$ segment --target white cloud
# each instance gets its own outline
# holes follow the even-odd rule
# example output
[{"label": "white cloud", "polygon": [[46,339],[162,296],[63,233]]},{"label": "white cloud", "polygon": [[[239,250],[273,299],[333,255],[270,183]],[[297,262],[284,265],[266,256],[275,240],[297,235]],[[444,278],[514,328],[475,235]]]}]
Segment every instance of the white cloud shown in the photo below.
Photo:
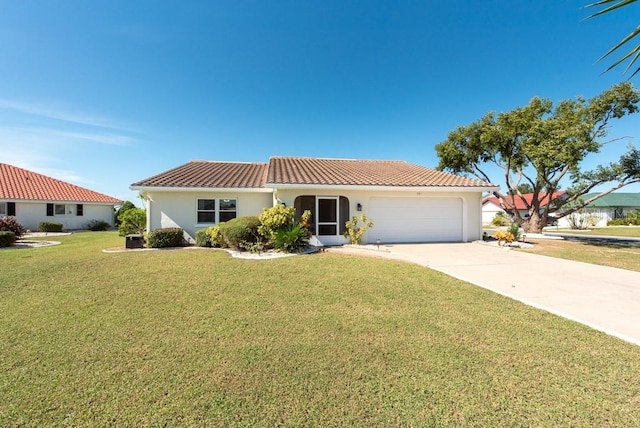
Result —
[{"label": "white cloud", "polygon": [[125,130],[123,126],[108,118],[98,116],[80,112],[74,112],[63,108],[36,103],[26,103],[3,99],[0,99],[0,109],[6,109],[32,116],[38,116],[46,118],[53,119],[65,122],[95,127]]}]

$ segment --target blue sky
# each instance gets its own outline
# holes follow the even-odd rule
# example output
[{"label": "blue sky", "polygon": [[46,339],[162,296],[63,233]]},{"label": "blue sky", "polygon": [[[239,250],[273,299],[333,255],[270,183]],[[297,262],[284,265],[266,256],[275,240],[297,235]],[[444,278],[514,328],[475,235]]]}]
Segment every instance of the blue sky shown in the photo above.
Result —
[{"label": "blue sky", "polygon": [[[586,21],[588,0],[390,1],[226,1],[75,1],[53,2],[0,0],[0,160],[137,203],[136,193],[129,190],[129,184],[192,160],[266,161],[272,155],[405,160],[433,168],[439,163],[434,148],[456,126],[469,124],[490,111],[506,111],[527,104],[536,95],[557,101],[581,95],[590,98],[626,78],[621,68],[601,75],[608,62],[596,63],[596,59],[636,27],[638,6]],[[637,116],[613,124],[611,137],[640,135]],[[606,149],[594,163],[615,160],[627,142]]]}]

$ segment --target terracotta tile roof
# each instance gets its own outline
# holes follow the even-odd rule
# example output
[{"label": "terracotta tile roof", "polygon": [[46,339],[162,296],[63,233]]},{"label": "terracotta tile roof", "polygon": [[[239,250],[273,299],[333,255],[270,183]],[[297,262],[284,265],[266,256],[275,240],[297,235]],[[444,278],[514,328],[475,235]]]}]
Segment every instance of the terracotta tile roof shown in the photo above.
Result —
[{"label": "terracotta tile roof", "polygon": [[162,173],[130,185],[134,187],[173,187],[196,188],[263,188],[266,176],[267,163],[220,162],[195,160]]},{"label": "terracotta tile roof", "polygon": [[[513,208],[515,200],[515,209],[520,210],[524,210],[528,209],[527,204],[530,205],[533,198],[533,194],[529,193],[530,194],[524,194],[522,195],[526,201],[526,203],[522,200],[522,198],[516,195],[515,198],[513,196],[509,196],[505,197],[505,204],[507,208]],[[491,202],[497,206],[501,206],[499,201],[497,197],[493,196],[488,196],[483,199],[482,203],[483,205],[488,202]],[[541,201],[541,207],[545,207],[549,202],[549,194],[545,193],[540,193],[539,197]],[[558,191],[553,193],[551,200],[554,200],[566,194],[566,191]]]},{"label": "terracotta tile roof", "polygon": [[78,186],[53,178],[7,164],[0,163],[0,199],[27,200],[66,201],[121,204],[121,200]]},{"label": "terracotta tile roof", "polygon": [[402,161],[378,160],[358,160],[291,157],[271,157],[269,164],[267,185],[289,184],[312,185],[341,185],[411,187],[493,187],[493,184],[447,173]]}]

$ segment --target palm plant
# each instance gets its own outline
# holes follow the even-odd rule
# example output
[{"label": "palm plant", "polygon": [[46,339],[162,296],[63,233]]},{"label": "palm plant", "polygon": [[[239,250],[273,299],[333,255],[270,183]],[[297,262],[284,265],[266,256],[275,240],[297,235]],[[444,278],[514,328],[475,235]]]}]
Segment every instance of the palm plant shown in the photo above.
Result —
[{"label": "palm plant", "polygon": [[[624,6],[628,6],[638,0],[600,0],[593,3],[586,5],[587,8],[592,7],[605,6],[603,9],[589,16],[584,19],[589,19],[618,9]],[[638,44],[621,57],[605,70],[606,72],[621,64],[624,60],[630,59],[629,63],[623,72],[626,73],[634,65],[640,56],[640,44]],[[617,44],[597,60],[600,61],[614,52],[640,34],[640,25],[638,27]],[[640,71],[640,67],[637,67],[630,77],[631,78]]]}]

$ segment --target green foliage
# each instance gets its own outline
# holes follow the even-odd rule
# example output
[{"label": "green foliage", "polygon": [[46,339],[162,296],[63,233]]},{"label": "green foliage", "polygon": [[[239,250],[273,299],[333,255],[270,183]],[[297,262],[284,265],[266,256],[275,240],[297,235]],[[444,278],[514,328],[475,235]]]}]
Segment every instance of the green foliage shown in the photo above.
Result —
[{"label": "green foliage", "polygon": [[146,227],[146,210],[139,208],[132,208],[123,212],[120,217],[120,223],[118,227],[119,236],[125,236],[131,234],[142,234]]},{"label": "green foliage", "polygon": [[0,231],[9,231],[14,233],[15,237],[19,237],[23,235],[26,231],[26,230],[21,224],[17,222],[16,218],[12,216],[6,216],[4,217],[0,217]]},{"label": "green foliage", "polygon": [[178,247],[184,245],[184,233],[182,228],[162,228],[160,229],[155,229],[148,233],[146,239],[148,247],[157,248]]},{"label": "green foliage", "polygon": [[115,218],[118,225],[122,221],[121,216],[128,210],[137,208],[136,205],[129,201],[125,201],[118,209],[115,213]]},{"label": "green foliage", "polygon": [[508,231],[512,236],[514,241],[518,241],[520,239],[521,235],[520,224],[519,224],[515,222],[509,226]]},{"label": "green foliage", "polygon": [[63,228],[63,224],[59,223],[46,222],[44,221],[39,223],[38,227],[38,231],[41,232],[62,232]]},{"label": "green foliage", "polygon": [[287,207],[281,203],[270,208],[265,208],[259,217],[260,224],[258,228],[258,233],[266,239],[271,241],[274,237],[276,232],[280,229],[295,223],[296,213],[295,207]]},{"label": "green foliage", "polygon": [[220,230],[220,225],[224,223],[220,223],[220,224],[208,227],[206,231],[210,239],[211,247],[224,247],[226,244],[223,236]]},{"label": "green foliage", "polygon": [[[533,186],[533,199],[527,210],[532,216],[525,225],[531,231],[540,232],[547,222],[550,214],[556,213],[555,218],[561,218],[573,211],[561,209],[596,186],[611,183],[617,188],[640,181],[640,152],[632,147],[616,162],[584,172],[580,165],[589,155],[599,153],[606,143],[602,140],[607,134],[608,126],[612,120],[637,112],[640,94],[630,83],[626,82],[614,86],[588,101],[580,97],[573,100],[563,100],[555,106],[550,100],[536,97],[527,105],[497,115],[490,113],[471,125],[458,127],[448,134],[447,140],[435,146],[440,159],[438,169],[460,174],[469,174],[488,182],[492,181],[485,171],[492,170],[507,172],[505,178],[508,193],[516,193],[519,184],[526,181]],[[555,192],[568,176],[573,184],[568,197],[556,203],[545,206],[542,194]],[[518,212],[513,212],[519,222],[523,220]]]},{"label": "green foliage", "polygon": [[195,245],[199,247],[211,247],[211,238],[207,233],[207,229],[200,229],[196,231],[195,236]]},{"label": "green foliage", "polygon": [[0,231],[0,247],[8,247],[14,243],[17,239],[15,233],[12,231],[6,231],[2,230],[4,231]]},{"label": "green foliage", "polygon": [[607,224],[609,226],[620,226],[627,225],[640,226],[640,210],[636,210],[629,213],[624,218],[620,219],[613,219],[608,221]]},{"label": "green foliage", "polygon": [[[350,221],[345,222],[346,228],[344,235],[345,237],[349,238],[351,243],[354,244],[359,245],[364,234],[369,228],[373,227],[374,223],[370,220],[363,213],[359,220],[357,216],[353,216]],[[359,221],[363,224],[359,226]]]},{"label": "green foliage", "polygon": [[245,241],[240,244],[241,248],[252,253],[256,253],[260,254],[265,248],[265,242],[260,239],[259,239],[255,242],[251,242]]},{"label": "green foliage", "polygon": [[301,224],[291,224],[277,230],[273,242],[273,247],[281,251],[290,253],[294,252],[298,252],[306,248],[309,243],[309,234],[307,229]]},{"label": "green foliage", "polygon": [[244,242],[257,242],[259,239],[258,227],[260,226],[260,221],[258,217],[254,216],[241,216],[223,223],[219,224],[219,230],[225,242],[225,245],[237,250],[241,249],[241,244]]},{"label": "green foliage", "polygon": [[105,221],[101,220],[92,220],[87,223],[87,229],[91,231],[106,231],[110,228],[110,224]]},{"label": "green foliage", "polygon": [[496,213],[491,222],[492,225],[497,226],[502,226],[500,227],[508,226],[511,224],[511,220],[507,217],[505,212],[501,211],[500,211]]},{"label": "green foliage", "polygon": [[[587,5],[584,7],[594,7],[607,5],[601,10],[585,18],[588,19],[613,11],[621,7],[629,5],[635,2],[637,0],[599,0],[595,2]],[[623,73],[628,72],[640,56],[640,44],[632,46],[631,50],[626,53],[604,71],[607,72],[628,59],[629,59],[629,62]],[[627,45],[633,39],[640,34],[640,26],[638,26],[629,34],[617,44],[609,50],[597,60],[599,61],[605,58],[623,46]],[[640,66],[631,74],[630,78],[632,77],[640,71]]]}]

